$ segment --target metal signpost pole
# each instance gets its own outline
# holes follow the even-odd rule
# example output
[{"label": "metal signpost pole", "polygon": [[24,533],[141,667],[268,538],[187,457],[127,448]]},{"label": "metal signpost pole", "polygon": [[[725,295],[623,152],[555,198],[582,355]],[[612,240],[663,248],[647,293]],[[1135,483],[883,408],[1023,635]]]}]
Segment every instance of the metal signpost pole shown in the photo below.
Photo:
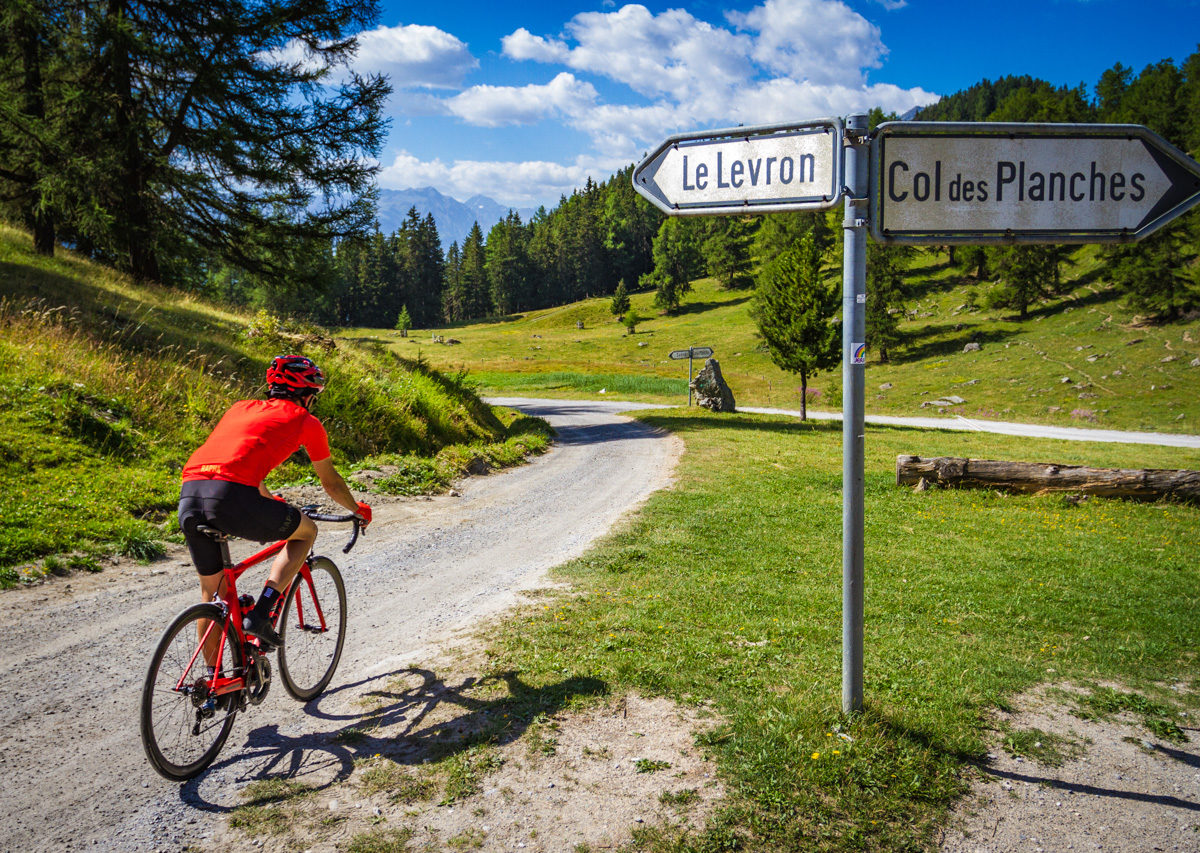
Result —
[{"label": "metal signpost pole", "polygon": [[692,406],[693,394],[692,386],[693,376],[693,359],[694,355],[692,347],[689,347],[689,383],[688,387],[689,391],[688,406]]},{"label": "metal signpost pole", "polygon": [[846,118],[844,175],[847,192],[845,199],[843,277],[843,657],[842,704],[844,713],[859,711],[863,708],[864,562],[864,420],[865,398],[865,294],[869,148],[867,115],[854,115]]}]

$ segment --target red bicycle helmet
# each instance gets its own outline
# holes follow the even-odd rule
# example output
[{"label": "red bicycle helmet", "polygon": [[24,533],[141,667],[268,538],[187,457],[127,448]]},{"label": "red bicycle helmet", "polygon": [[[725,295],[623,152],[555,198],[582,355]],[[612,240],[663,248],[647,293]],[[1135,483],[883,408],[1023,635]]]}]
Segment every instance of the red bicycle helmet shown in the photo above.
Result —
[{"label": "red bicycle helmet", "polygon": [[297,355],[276,356],[266,371],[266,381],[270,389],[302,394],[309,392],[320,392],[325,386],[325,375],[310,358]]}]

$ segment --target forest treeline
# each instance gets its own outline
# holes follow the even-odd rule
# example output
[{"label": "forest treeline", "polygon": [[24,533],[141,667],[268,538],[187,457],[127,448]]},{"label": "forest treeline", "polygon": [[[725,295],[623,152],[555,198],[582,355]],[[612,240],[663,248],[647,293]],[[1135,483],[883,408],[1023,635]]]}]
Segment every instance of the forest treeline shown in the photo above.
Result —
[{"label": "forest treeline", "polygon": [[[653,289],[661,310],[676,310],[693,279],[708,274],[730,289],[756,287],[767,264],[815,228],[814,243],[827,262],[837,259],[840,213],[668,219],[632,190],[630,165],[599,184],[591,180],[549,211],[542,207],[527,223],[514,213],[485,232],[477,225],[464,240],[441,252],[434,220],[413,210],[395,233],[350,237],[326,249],[326,285],[308,294],[305,311],[316,319],[335,324],[392,327],[402,314],[417,327],[459,323],[570,303],[586,297]],[[917,114],[919,120],[1136,123],[1146,125],[1194,156],[1200,149],[1200,51],[1179,64],[1166,59],[1137,73],[1118,64],[1104,73],[1091,92],[1084,86],[1056,87],[1026,75],[983,82],[945,98]],[[1200,307],[1200,290],[1195,261],[1200,245],[1200,227],[1193,216],[1182,218],[1142,243],[1107,247],[1108,270],[1135,309],[1169,320]],[[957,247],[950,252],[954,264],[981,281],[980,302],[1024,315],[1039,300],[1057,295],[1064,283],[1061,271],[1071,252],[1064,246]],[[869,245],[869,327],[872,350],[884,357],[902,341],[897,329],[907,298],[904,271],[914,249]],[[295,303],[288,291],[275,293],[245,276],[222,281],[224,299],[272,305],[295,312]],[[873,110],[872,125],[897,117]]]},{"label": "forest treeline", "polygon": [[[376,3],[354,0],[209,0],[202,4],[156,0],[6,0],[0,10],[0,216],[28,228],[42,253],[62,244],[148,281],[335,325],[427,327],[506,315],[626,290],[653,289],[660,309],[674,311],[693,278],[709,273],[730,288],[753,287],[764,266],[815,226],[826,230],[814,240],[828,254],[840,238],[835,214],[681,219],[665,217],[632,190],[630,166],[598,184],[594,180],[523,222],[516,213],[444,250],[433,219],[412,209],[398,230],[380,234],[372,216],[374,165],[386,128],[381,109],[390,90],[386,78],[357,76],[349,68],[357,33],[377,19]],[[986,80],[920,111],[918,119],[946,121],[1126,122],[1146,125],[1194,156],[1200,151],[1200,58],[1200,51],[1179,62],[1164,60],[1136,72],[1117,63],[1092,86],[1058,87],[1025,75]],[[1196,260],[1200,224],[1185,216],[1142,243],[1107,248],[1108,269],[1136,309],[1170,319],[1200,307]],[[994,283],[986,298],[1023,314],[1032,302],[1056,292],[1066,249],[1037,247],[959,247],[953,261],[971,274]],[[887,325],[905,300],[903,271],[911,250],[870,245],[873,324],[886,352]],[[874,110],[873,123],[893,117]]]}]

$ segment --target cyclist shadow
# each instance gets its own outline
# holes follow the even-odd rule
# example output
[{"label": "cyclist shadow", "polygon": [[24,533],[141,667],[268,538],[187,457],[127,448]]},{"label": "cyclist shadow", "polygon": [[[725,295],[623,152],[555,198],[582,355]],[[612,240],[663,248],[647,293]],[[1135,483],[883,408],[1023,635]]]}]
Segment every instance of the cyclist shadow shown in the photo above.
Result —
[{"label": "cyclist shadow", "polygon": [[[542,686],[529,685],[514,671],[467,677],[452,686],[430,669],[411,667],[340,686],[307,704],[304,710],[310,717],[340,724],[336,728],[294,736],[283,734],[275,723],[251,729],[240,749],[230,743],[230,754],[214,764],[204,773],[180,787],[181,800],[190,806],[209,812],[230,812],[239,805],[218,802],[204,790],[214,785],[227,799],[230,781],[288,780],[319,791],[349,778],[357,760],[382,756],[399,763],[416,765],[435,762],[482,743],[501,745],[517,740],[540,715],[553,716],[575,697],[606,695],[609,686],[600,679],[578,676]],[[340,713],[324,710],[340,694],[346,694],[338,704],[356,703],[365,709],[360,713]]]}]

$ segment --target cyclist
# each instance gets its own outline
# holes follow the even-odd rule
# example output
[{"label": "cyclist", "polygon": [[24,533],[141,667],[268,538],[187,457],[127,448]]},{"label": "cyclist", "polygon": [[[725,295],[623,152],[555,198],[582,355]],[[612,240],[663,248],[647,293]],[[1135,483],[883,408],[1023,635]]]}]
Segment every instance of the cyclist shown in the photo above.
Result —
[{"label": "cyclist", "polygon": [[290,354],[274,358],[266,372],[267,400],[241,400],[227,411],[204,443],[194,452],[183,469],[178,518],[199,576],[203,601],[211,601],[222,592],[224,577],[219,545],[195,529],[202,524],[242,538],[264,542],[287,540],[286,546],[276,556],[261,596],[244,617],[242,629],[264,642],[269,650],[282,644],[271,624],[269,615],[308,555],[318,531],[313,521],[280,498],[274,498],[263,484],[265,476],[303,445],[329,498],[369,523],[372,516],[370,505],[356,500],[332,463],[326,430],[308,410],[325,385],[325,375],[310,358]]}]

